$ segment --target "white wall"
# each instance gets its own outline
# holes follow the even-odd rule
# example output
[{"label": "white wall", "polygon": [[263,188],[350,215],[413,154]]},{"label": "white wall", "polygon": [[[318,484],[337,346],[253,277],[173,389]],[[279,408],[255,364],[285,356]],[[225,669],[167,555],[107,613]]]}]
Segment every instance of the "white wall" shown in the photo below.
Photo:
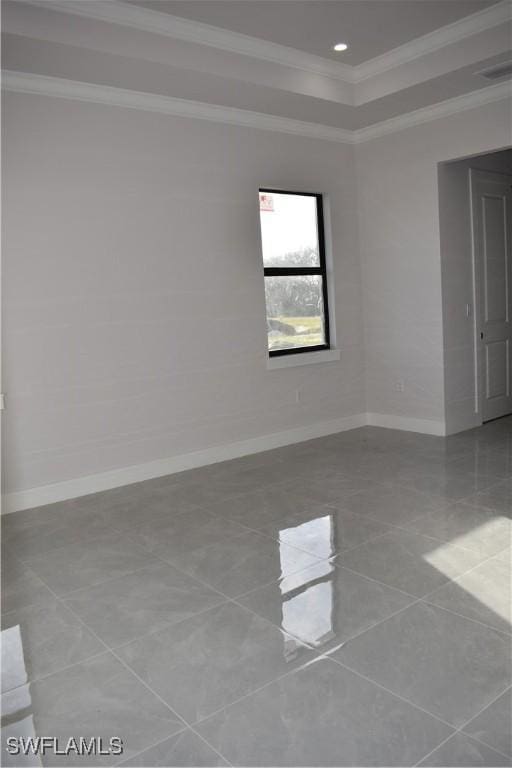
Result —
[{"label": "white wall", "polygon": [[[363,291],[367,401],[367,411],[391,417],[387,421],[397,425],[411,419],[425,420],[424,428],[443,428],[445,420],[444,371],[440,239],[438,193],[438,162],[502,148],[511,142],[510,104],[500,102],[400,131],[358,146],[356,152],[356,164]],[[404,392],[397,391],[394,386],[399,379],[404,382]]]},{"label": "white wall", "polygon": [[[473,279],[470,202],[469,168],[512,173],[512,149],[453,162],[444,163],[439,166],[439,199],[444,349],[445,415],[448,432],[456,432],[481,424],[481,414],[475,412],[475,385]],[[472,311],[468,318],[466,311],[466,304],[470,305]]]},{"label": "white wall", "polygon": [[[402,131],[354,147],[287,135],[38,96],[7,94],[4,105],[4,209],[3,213],[4,355],[4,491],[11,494],[275,433],[342,419],[370,411],[384,424],[439,432],[445,425],[444,349],[451,344],[445,312],[444,342],[437,163],[506,146],[511,132],[508,104],[498,103]],[[257,193],[259,185],[303,189],[326,193],[331,207],[337,345],[342,351],[340,362],[267,371],[265,313]],[[405,392],[395,390],[397,380],[404,380]]]},{"label": "white wall", "polygon": [[[3,425],[5,477],[4,492],[11,493],[258,436],[361,413],[365,411],[360,271],[358,260],[354,158],[352,147],[279,134],[39,96],[7,94],[4,105],[4,386],[8,402]],[[318,191],[327,194],[331,205],[337,336],[342,361],[282,370],[267,371],[264,291],[259,235],[258,187],[262,185]]]}]

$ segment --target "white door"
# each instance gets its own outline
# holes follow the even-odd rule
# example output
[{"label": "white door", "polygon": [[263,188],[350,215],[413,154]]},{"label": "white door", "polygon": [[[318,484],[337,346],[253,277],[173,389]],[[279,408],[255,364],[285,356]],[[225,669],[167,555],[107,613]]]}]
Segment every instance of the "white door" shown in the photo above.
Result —
[{"label": "white door", "polygon": [[471,188],[475,285],[475,317],[478,401],[483,422],[512,413],[512,255],[511,251],[512,231],[512,177],[508,175],[471,169]]}]

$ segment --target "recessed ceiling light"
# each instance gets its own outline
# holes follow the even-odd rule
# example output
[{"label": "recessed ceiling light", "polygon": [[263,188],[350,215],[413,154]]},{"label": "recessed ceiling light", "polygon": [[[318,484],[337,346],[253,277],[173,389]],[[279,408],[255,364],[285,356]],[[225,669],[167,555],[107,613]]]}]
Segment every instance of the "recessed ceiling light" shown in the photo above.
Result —
[{"label": "recessed ceiling light", "polygon": [[345,43],[338,43],[333,46],[333,47],[335,51],[344,51],[348,49],[348,45]]}]

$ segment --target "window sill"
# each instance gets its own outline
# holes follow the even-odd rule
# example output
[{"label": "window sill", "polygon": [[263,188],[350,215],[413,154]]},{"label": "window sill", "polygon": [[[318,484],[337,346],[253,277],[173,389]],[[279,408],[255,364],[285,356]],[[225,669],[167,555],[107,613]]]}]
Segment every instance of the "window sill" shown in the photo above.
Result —
[{"label": "window sill", "polygon": [[328,349],[307,353],[300,353],[267,358],[267,369],[269,370],[308,365],[312,364],[329,362],[340,360],[340,349]]}]

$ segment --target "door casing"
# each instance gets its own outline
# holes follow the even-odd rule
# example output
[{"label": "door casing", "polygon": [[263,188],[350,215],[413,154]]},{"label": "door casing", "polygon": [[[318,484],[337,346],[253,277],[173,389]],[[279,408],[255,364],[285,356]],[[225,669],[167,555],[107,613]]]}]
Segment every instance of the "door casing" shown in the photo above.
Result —
[{"label": "door casing", "polygon": [[489,349],[482,334],[486,328],[484,270],[483,235],[483,217],[481,209],[482,189],[495,187],[496,191],[507,188],[505,201],[506,209],[506,228],[505,232],[506,262],[505,276],[507,305],[506,310],[506,319],[509,331],[508,338],[507,382],[509,406],[506,413],[512,413],[512,258],[511,250],[512,232],[512,176],[493,171],[480,170],[471,168],[469,172],[470,183],[471,232],[473,281],[475,386],[475,411],[480,417],[480,423],[507,414],[503,413],[492,415],[486,412],[486,355]]}]

